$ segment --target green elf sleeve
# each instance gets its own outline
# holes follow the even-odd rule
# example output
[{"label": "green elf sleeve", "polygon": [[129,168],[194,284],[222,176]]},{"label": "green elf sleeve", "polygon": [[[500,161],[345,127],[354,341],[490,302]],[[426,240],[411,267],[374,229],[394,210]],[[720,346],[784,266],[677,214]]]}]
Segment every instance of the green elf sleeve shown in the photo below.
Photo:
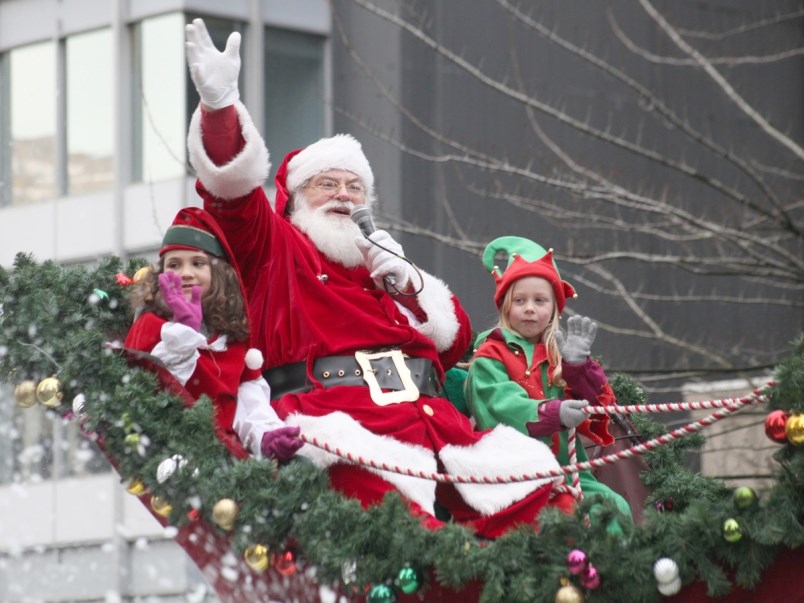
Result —
[{"label": "green elf sleeve", "polygon": [[499,424],[509,425],[528,436],[525,424],[529,422],[538,421],[538,401],[531,399],[520,385],[511,380],[502,362],[489,358],[476,356],[470,366],[465,386],[465,395],[468,408],[479,429],[490,429]]}]

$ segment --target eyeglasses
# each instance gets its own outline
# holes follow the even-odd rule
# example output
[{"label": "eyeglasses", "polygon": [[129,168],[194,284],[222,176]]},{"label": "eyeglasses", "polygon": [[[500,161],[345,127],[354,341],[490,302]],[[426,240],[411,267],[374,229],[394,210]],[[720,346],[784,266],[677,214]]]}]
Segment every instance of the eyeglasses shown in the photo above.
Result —
[{"label": "eyeglasses", "polygon": [[313,188],[331,196],[333,196],[340,191],[341,187],[345,188],[346,192],[350,195],[355,196],[363,196],[367,189],[361,184],[356,182],[350,183],[341,183],[330,180],[325,180],[316,185],[307,185],[308,188]]}]

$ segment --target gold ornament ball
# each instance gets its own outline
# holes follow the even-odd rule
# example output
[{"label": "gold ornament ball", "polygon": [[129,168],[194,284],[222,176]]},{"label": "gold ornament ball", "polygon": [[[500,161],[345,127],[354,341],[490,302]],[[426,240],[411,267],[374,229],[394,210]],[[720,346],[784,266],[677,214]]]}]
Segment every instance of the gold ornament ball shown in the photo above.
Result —
[{"label": "gold ornament ball", "polygon": [[575,586],[570,585],[563,586],[556,592],[555,603],[584,603],[585,600],[583,594]]},{"label": "gold ornament ball", "polygon": [[14,398],[18,406],[25,408],[30,408],[37,404],[36,389],[36,383],[27,379],[16,386],[14,392]]},{"label": "gold ornament ball", "polygon": [[134,275],[132,279],[133,283],[139,283],[151,270],[149,266],[145,266],[137,270]]},{"label": "gold ornament ball", "polygon": [[146,492],[147,488],[145,484],[141,481],[137,479],[132,479],[129,483],[126,488],[127,492],[135,496],[140,496]]},{"label": "gold ornament ball", "polygon": [[788,441],[792,444],[798,446],[804,445],[804,414],[792,414],[787,420],[785,426],[785,433]]},{"label": "gold ornament ball", "polygon": [[152,509],[157,515],[167,518],[170,514],[172,510],[172,505],[168,502],[162,498],[157,496],[152,496],[150,501],[150,505]]},{"label": "gold ornament ball", "polygon": [[257,544],[247,548],[244,553],[244,559],[249,567],[256,571],[263,572],[268,569],[270,559],[268,549],[266,546]]},{"label": "gold ornament ball", "polygon": [[40,403],[49,408],[54,408],[60,405],[63,395],[60,390],[62,385],[57,377],[49,377],[42,380],[36,388],[36,396]]},{"label": "gold ornament ball", "polygon": [[214,522],[224,530],[230,530],[233,528],[238,512],[238,505],[233,499],[225,498],[216,502],[212,511],[212,515]]}]

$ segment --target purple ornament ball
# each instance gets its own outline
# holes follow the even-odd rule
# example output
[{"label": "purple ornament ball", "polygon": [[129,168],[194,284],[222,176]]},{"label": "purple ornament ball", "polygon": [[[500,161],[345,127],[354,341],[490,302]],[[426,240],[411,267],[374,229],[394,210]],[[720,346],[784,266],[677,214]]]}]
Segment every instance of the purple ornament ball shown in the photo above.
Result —
[{"label": "purple ornament ball", "polygon": [[584,587],[590,590],[597,589],[600,585],[600,576],[597,570],[594,566],[590,565],[583,571],[581,578],[581,582]]},{"label": "purple ornament ball", "polygon": [[579,575],[587,568],[588,562],[587,554],[583,551],[578,549],[574,549],[569,552],[567,556],[567,563],[569,572],[574,575]]}]

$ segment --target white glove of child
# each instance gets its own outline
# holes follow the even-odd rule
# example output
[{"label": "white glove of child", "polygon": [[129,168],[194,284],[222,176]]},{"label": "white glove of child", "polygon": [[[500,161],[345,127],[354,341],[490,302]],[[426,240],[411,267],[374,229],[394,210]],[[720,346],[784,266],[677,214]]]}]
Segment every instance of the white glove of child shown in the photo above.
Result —
[{"label": "white glove of child", "polygon": [[383,278],[390,285],[402,290],[406,287],[410,280],[411,269],[409,264],[399,256],[405,256],[402,248],[385,230],[377,230],[369,235],[369,241],[363,235],[356,237],[355,242],[362,253],[364,258],[364,263],[378,287],[383,288]]},{"label": "white glove of child", "polygon": [[214,45],[202,19],[198,18],[186,26],[186,54],[191,76],[203,104],[212,109],[220,109],[233,104],[239,100],[238,77],[241,65],[239,53],[241,37],[237,31],[229,35],[224,52],[219,52]]},{"label": "white glove of child", "polygon": [[563,359],[565,361],[571,364],[583,364],[591,354],[591,346],[594,341],[597,330],[597,324],[588,317],[573,316],[568,319],[566,336],[560,330],[556,332],[556,342]]},{"label": "white glove of child", "polygon": [[585,400],[580,400],[568,399],[561,402],[559,409],[559,419],[562,426],[568,429],[577,427],[581,423],[590,416],[580,410],[590,404]]}]

